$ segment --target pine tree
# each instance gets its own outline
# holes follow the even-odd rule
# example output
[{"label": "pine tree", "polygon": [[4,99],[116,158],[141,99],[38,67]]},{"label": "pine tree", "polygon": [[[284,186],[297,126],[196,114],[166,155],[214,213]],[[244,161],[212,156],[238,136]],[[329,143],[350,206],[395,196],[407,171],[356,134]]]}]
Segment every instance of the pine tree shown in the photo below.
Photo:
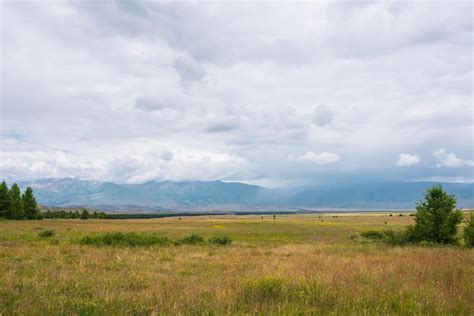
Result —
[{"label": "pine tree", "polygon": [[0,185],[0,217],[7,218],[9,217],[9,190],[7,185],[5,181],[3,181]]},{"label": "pine tree", "polygon": [[9,194],[9,218],[14,219],[21,219],[25,218],[25,215],[23,202],[21,196],[21,192],[19,187],[15,182],[10,189]]},{"label": "pine tree", "polygon": [[462,220],[462,214],[459,210],[455,210],[456,206],[456,196],[447,194],[440,186],[436,186],[426,191],[424,201],[416,206],[417,212],[415,216],[415,226],[410,228],[410,239],[415,242],[424,241],[439,243],[452,243],[456,241],[456,237],[458,226]]},{"label": "pine tree", "polygon": [[24,207],[25,214],[28,219],[34,219],[38,218],[39,212],[36,200],[34,196],[33,191],[31,187],[28,187],[22,196],[22,199]]}]

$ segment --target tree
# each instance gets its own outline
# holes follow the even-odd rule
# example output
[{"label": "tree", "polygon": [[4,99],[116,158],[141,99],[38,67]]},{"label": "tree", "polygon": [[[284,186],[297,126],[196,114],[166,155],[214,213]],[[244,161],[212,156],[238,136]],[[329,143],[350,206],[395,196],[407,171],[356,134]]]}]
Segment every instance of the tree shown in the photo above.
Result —
[{"label": "tree", "polygon": [[8,218],[9,214],[9,190],[7,185],[5,181],[3,181],[0,185],[0,217],[7,218]]},{"label": "tree", "polygon": [[21,196],[21,192],[19,187],[15,182],[10,189],[9,194],[9,218],[14,219],[21,219],[25,218],[25,215],[23,202]]},{"label": "tree", "polygon": [[409,239],[414,242],[424,241],[447,244],[448,243],[455,243],[458,226],[462,220],[462,214],[459,210],[455,210],[456,206],[456,196],[447,194],[440,185],[432,187],[426,191],[423,201],[416,206],[417,212],[415,215],[415,225],[408,229],[409,235]]},{"label": "tree", "polygon": [[31,187],[28,187],[22,196],[22,199],[24,207],[26,218],[30,219],[34,219],[38,218],[39,212],[36,200],[34,196],[33,191]]},{"label": "tree", "polygon": [[469,218],[467,220],[466,226],[464,229],[464,239],[466,246],[470,247],[474,247],[474,212],[472,212],[469,214]]},{"label": "tree", "polygon": [[83,209],[82,213],[81,214],[81,219],[85,220],[89,218],[90,216],[90,215],[87,209]]}]

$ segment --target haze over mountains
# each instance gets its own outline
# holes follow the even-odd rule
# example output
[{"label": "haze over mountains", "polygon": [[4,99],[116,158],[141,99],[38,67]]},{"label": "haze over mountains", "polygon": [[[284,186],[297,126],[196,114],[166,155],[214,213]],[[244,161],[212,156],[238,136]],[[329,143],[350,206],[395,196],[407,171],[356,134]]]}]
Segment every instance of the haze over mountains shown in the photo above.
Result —
[{"label": "haze over mountains", "polygon": [[[161,182],[152,181],[141,184],[120,184],[108,182],[88,181],[75,178],[50,178],[27,182],[19,182],[20,187],[33,186],[39,204],[47,206],[81,206],[110,211],[189,211],[212,210],[282,210],[336,208],[367,209],[414,209],[417,201],[421,200],[424,191],[435,184],[430,182],[402,182],[329,184],[294,189],[274,189],[234,182],[211,181]],[[443,187],[449,192],[457,195],[459,208],[474,207],[474,183],[442,183]]]}]

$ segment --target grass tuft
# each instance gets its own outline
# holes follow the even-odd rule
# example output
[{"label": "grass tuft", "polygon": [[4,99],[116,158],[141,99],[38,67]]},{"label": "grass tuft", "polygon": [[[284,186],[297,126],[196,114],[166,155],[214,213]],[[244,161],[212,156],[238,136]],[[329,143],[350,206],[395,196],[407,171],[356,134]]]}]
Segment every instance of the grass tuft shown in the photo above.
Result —
[{"label": "grass tuft", "polygon": [[230,237],[226,236],[218,237],[219,236],[215,236],[211,238],[210,237],[209,241],[211,244],[222,245],[226,245],[231,243],[232,241]]},{"label": "grass tuft", "polygon": [[54,230],[45,229],[45,230],[40,231],[38,234],[39,237],[44,238],[48,238],[54,236],[55,232]]}]

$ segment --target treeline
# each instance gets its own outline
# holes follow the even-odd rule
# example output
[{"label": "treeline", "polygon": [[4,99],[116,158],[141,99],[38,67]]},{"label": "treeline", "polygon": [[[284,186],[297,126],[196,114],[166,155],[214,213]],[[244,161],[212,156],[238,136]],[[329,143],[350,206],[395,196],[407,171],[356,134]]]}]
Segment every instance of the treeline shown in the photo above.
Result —
[{"label": "treeline", "polygon": [[3,181],[0,186],[0,218],[20,220],[25,219],[39,219],[41,216],[32,188],[28,187],[22,195],[19,186],[15,183],[9,189],[5,181]]},{"label": "treeline", "polygon": [[107,218],[107,214],[103,212],[90,212],[86,209],[83,209],[81,212],[77,211],[69,211],[63,210],[53,211],[47,210],[46,212],[42,212],[41,214],[43,218],[48,219],[56,218],[67,219],[105,219]]},{"label": "treeline", "polygon": [[77,211],[55,210],[54,211],[48,210],[44,212],[41,212],[38,206],[32,187],[27,187],[23,195],[19,187],[15,182],[9,189],[5,181],[3,181],[0,186],[0,218],[15,220],[38,219],[51,219],[55,218],[72,219],[106,219],[107,215],[103,212],[90,212],[84,208],[81,212]]}]

